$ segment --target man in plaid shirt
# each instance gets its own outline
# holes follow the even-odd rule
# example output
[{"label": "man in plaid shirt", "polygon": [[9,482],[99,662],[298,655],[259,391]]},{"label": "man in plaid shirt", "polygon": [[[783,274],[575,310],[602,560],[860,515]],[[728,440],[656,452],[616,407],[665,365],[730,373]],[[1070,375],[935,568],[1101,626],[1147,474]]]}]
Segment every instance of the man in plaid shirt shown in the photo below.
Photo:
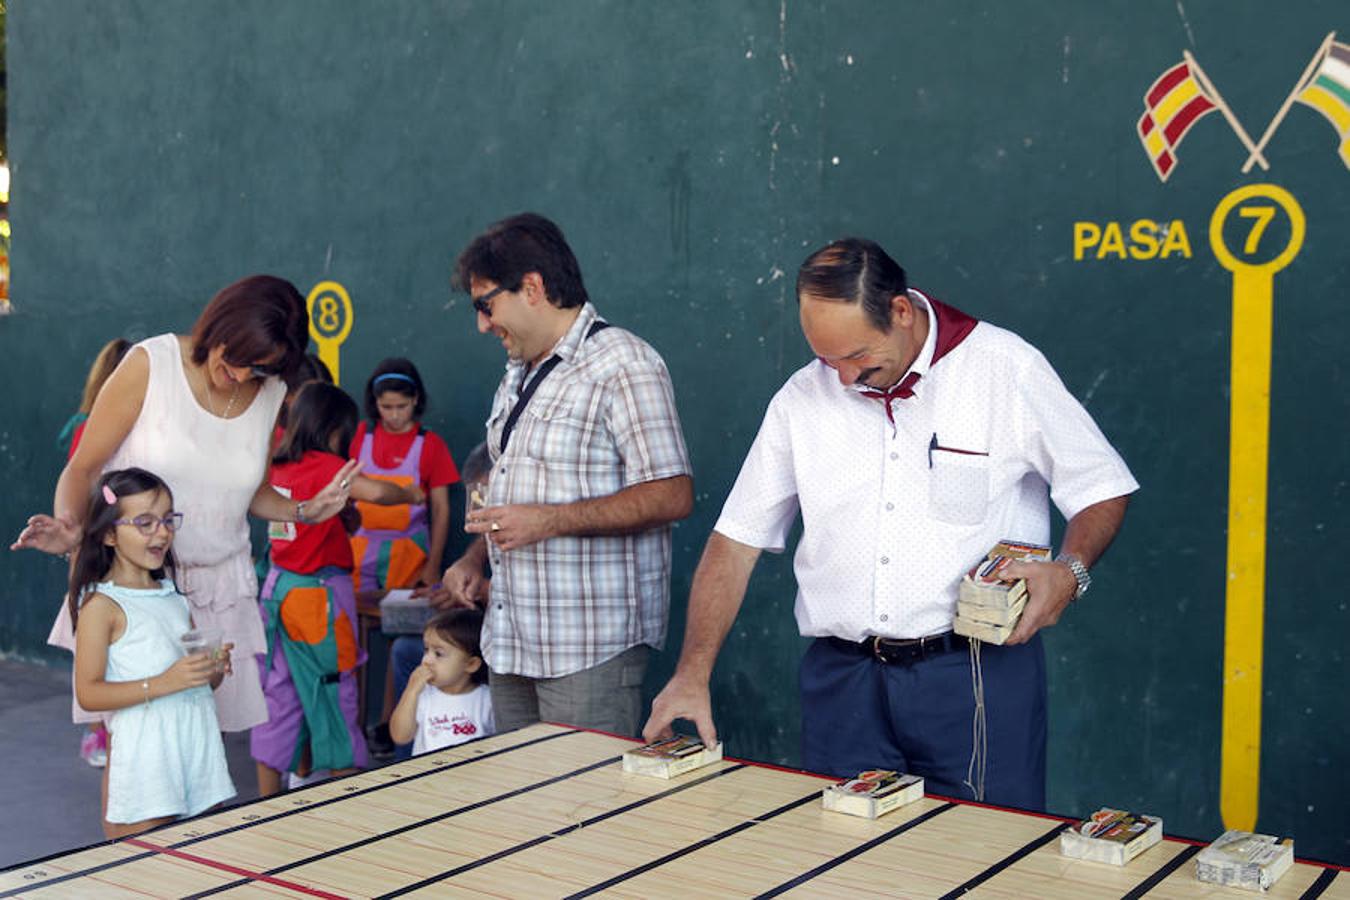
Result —
[{"label": "man in plaid shirt", "polygon": [[502,731],[545,719],[629,735],[637,734],[641,707],[640,691],[650,649],[664,643],[668,610],[672,523],[689,515],[693,501],[691,471],[667,368],[658,353],[636,335],[606,324],[588,298],[576,260],[557,225],[540,215],[525,213],[500,221],[474,240],[456,261],[455,286],[470,293],[479,331],[499,338],[509,358],[487,422],[487,442],[493,463],[484,507],[469,509],[465,530],[480,536],[445,574],[444,582],[456,602],[466,603],[480,590],[484,564],[491,563],[492,577],[482,639],[497,724]]}]

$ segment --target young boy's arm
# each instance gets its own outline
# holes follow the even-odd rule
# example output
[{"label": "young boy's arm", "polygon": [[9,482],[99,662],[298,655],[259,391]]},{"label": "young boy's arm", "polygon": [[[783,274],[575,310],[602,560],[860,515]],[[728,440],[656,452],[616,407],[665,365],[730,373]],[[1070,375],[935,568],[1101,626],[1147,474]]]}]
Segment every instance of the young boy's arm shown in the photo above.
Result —
[{"label": "young boy's arm", "polygon": [[412,742],[416,736],[418,725],[416,715],[418,698],[429,680],[431,673],[425,666],[419,665],[411,674],[407,685],[391,716],[389,723],[390,735],[396,744],[406,744]]}]

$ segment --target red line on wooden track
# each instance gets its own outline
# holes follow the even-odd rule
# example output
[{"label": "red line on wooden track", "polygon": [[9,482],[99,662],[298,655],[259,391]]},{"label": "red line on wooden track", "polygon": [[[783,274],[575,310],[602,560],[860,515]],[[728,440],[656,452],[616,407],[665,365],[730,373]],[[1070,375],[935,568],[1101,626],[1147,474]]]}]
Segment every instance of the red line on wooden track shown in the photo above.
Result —
[{"label": "red line on wooden track", "polygon": [[247,869],[168,847],[154,844],[135,838],[126,838],[121,842],[147,850],[228,872],[232,874],[295,891],[311,896],[325,898],[329,900],[350,900],[346,896],[327,892]]}]

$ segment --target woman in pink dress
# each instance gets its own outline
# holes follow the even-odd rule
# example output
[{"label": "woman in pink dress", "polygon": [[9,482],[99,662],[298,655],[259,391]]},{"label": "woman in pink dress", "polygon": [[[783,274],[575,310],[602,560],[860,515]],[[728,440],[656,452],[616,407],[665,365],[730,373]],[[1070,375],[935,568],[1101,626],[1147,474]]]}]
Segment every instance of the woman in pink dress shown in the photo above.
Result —
[{"label": "woman in pink dress", "polygon": [[300,504],[277,493],[266,479],[271,435],[286,388],[283,379],[300,364],[309,338],[304,300],[289,281],[257,274],[224,288],[207,305],[189,335],[162,334],[136,344],[99,393],[78,448],[57,480],[53,515],[33,515],[11,549],[33,548],[61,556],[77,547],[90,491],[103,471],[136,466],[154,472],[168,483],[185,521],[175,540],[178,585],[188,597],[196,626],[218,628],[235,647],[233,672],[216,692],[218,718],[224,731],[245,731],[268,718],[255,659],[267,646],[256,606],[257,585],[251,559],[247,514],[273,521],[318,522],[337,514],[346,504],[356,462],[344,467],[321,493]]}]

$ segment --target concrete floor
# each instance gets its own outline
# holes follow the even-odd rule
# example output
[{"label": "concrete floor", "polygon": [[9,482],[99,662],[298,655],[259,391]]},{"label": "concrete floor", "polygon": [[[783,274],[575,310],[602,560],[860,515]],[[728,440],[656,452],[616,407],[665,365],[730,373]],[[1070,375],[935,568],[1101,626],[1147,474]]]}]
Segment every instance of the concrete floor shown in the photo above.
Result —
[{"label": "concrete floor", "polygon": [[[71,693],[69,668],[64,669],[0,659],[0,794],[0,868],[102,841],[99,798],[101,770],[90,767],[78,755],[83,728],[70,720]],[[247,733],[226,735],[226,747],[230,771],[242,801],[257,797],[253,760],[249,757]]]}]

